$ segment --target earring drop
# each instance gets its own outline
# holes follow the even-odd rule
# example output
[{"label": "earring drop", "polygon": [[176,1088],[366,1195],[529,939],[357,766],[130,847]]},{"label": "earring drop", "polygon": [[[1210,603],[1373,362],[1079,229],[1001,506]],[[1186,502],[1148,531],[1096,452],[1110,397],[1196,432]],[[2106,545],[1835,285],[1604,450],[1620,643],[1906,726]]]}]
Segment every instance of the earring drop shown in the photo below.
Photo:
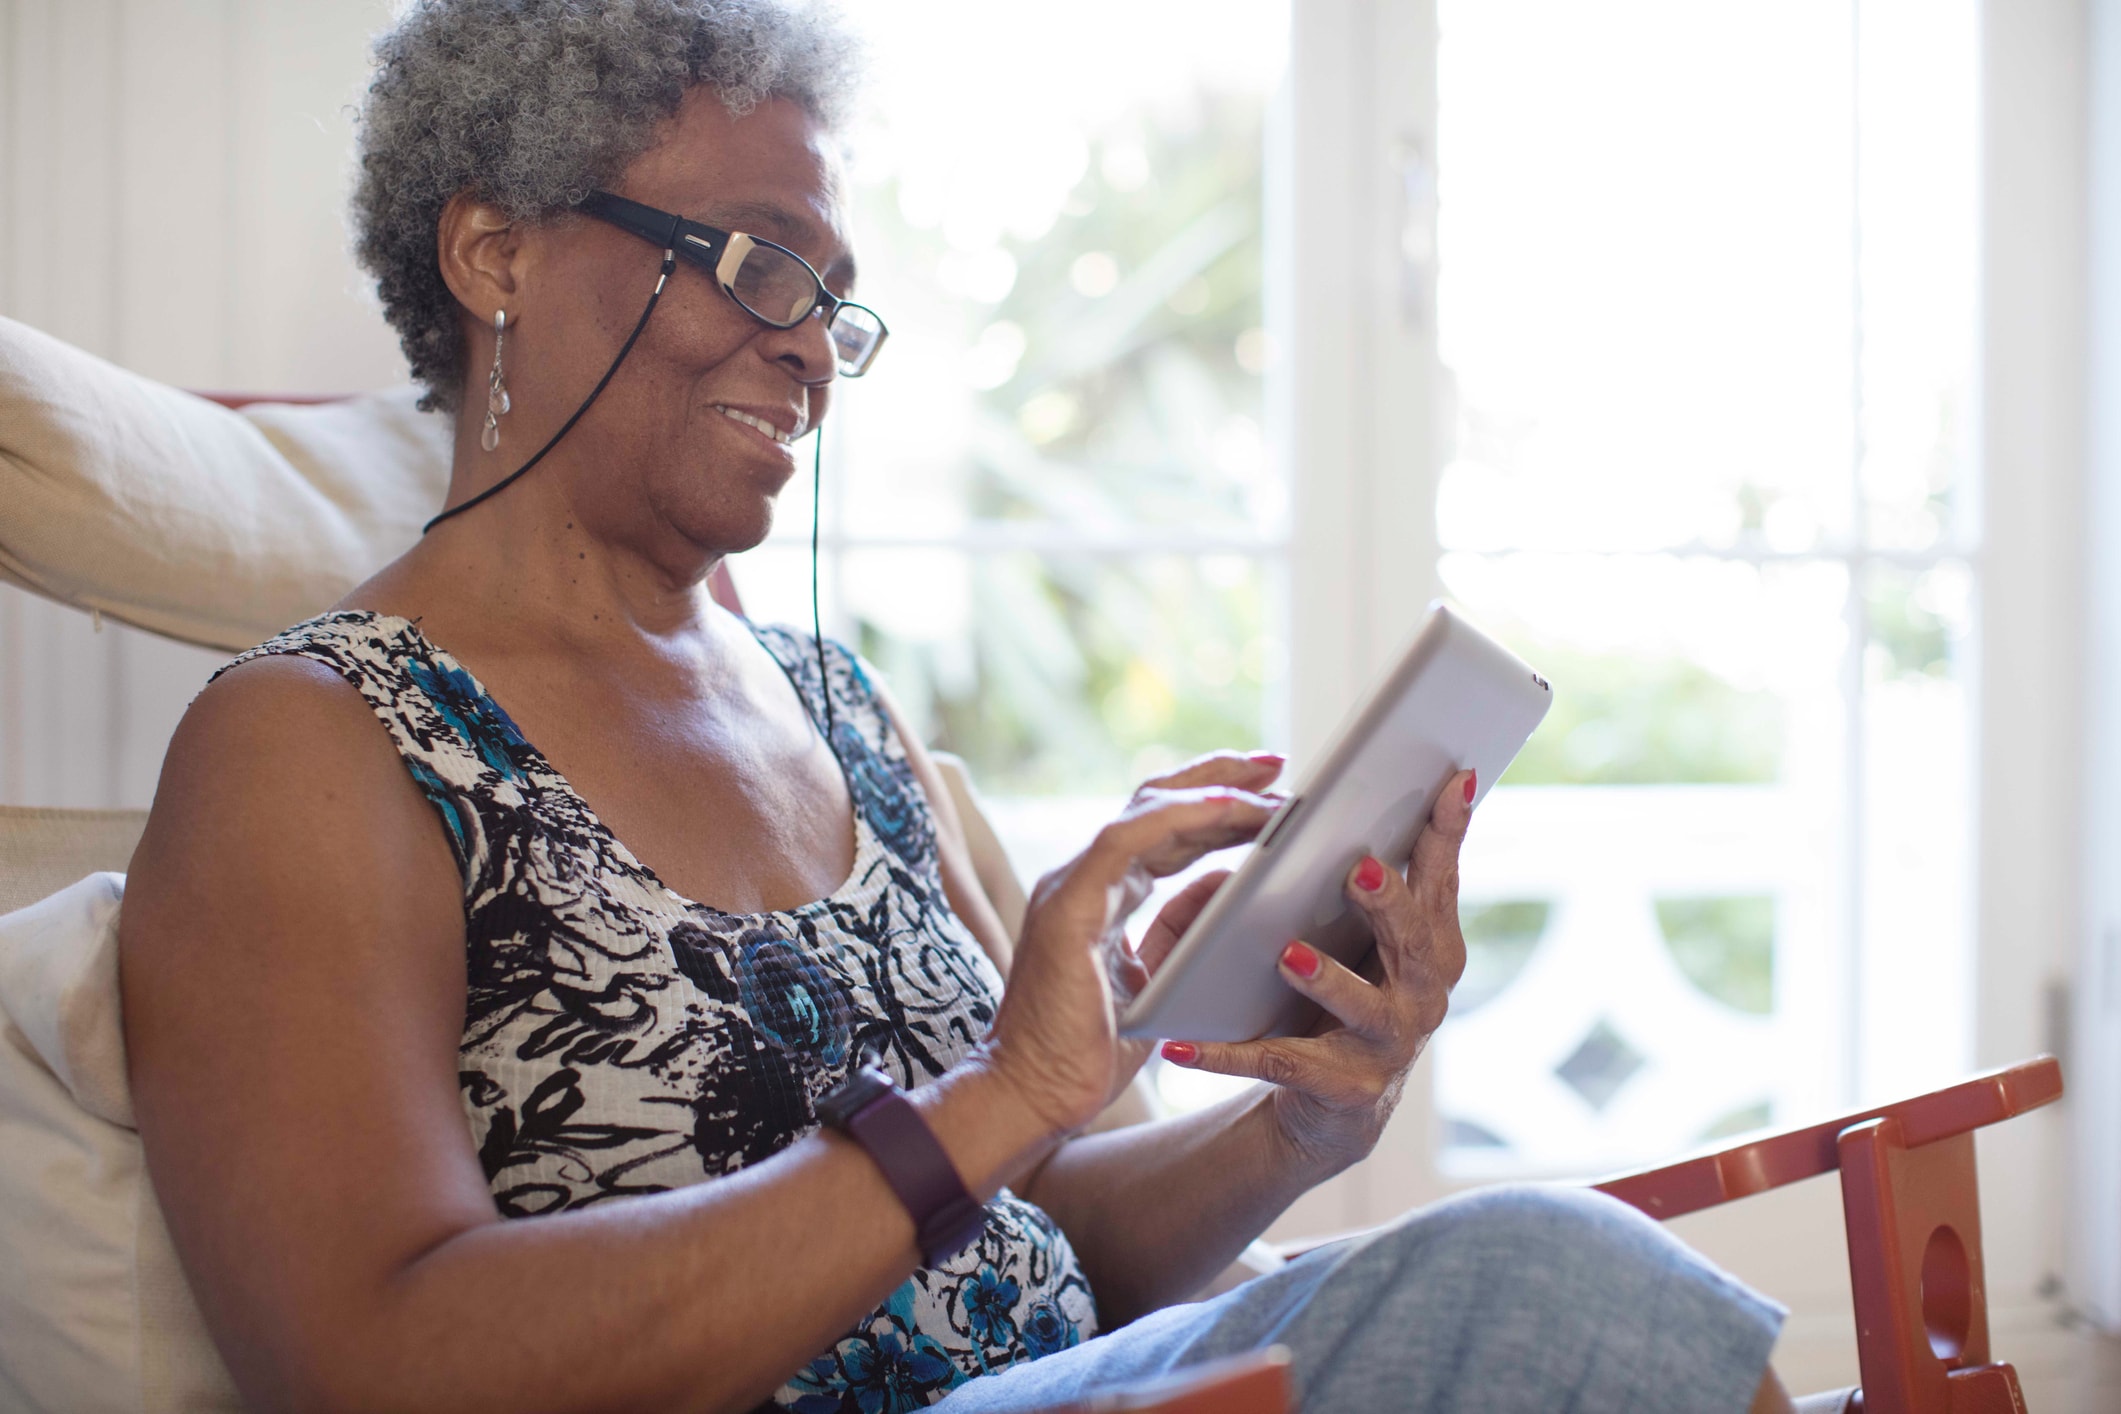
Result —
[{"label": "earring drop", "polygon": [[502,353],[506,320],[505,310],[497,309],[494,318],[494,355],[489,377],[489,391],[486,415],[481,435],[481,447],[488,452],[496,451],[499,441],[498,419],[510,411],[510,398],[503,376]]}]

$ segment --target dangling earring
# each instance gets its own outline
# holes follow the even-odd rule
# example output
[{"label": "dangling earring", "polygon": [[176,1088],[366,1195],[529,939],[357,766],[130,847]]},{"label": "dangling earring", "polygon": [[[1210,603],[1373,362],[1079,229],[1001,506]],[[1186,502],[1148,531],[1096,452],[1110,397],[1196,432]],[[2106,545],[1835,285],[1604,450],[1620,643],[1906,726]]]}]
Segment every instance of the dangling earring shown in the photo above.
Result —
[{"label": "dangling earring", "polygon": [[489,377],[489,392],[486,416],[481,435],[481,447],[488,452],[496,450],[499,441],[498,418],[510,412],[510,398],[503,376],[502,353],[506,320],[505,310],[497,309],[494,318],[495,350]]}]

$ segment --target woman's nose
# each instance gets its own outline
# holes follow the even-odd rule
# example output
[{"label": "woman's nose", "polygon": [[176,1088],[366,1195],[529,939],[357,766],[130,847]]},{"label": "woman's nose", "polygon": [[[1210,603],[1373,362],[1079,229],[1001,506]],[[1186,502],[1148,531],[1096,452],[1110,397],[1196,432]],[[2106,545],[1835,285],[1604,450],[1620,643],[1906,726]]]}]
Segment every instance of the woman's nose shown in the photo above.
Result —
[{"label": "woman's nose", "polygon": [[785,330],[768,328],[762,331],[762,337],[767,341],[765,351],[771,359],[785,367],[796,380],[814,387],[830,383],[837,377],[838,362],[835,348],[821,308],[793,327]]}]

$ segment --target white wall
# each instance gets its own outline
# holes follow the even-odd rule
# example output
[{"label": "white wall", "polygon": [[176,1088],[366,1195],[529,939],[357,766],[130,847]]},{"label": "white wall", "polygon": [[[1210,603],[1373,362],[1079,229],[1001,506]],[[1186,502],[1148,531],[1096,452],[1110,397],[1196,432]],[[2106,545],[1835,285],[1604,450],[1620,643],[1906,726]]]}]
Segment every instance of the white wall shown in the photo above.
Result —
[{"label": "white wall", "polygon": [[[2071,973],[2078,914],[2083,472],[2083,342],[2087,15],[2083,0],[1989,0],[1984,12],[1982,440],[1986,562],[1981,606],[1978,931],[1976,1041],[1980,1064],[2005,1064],[2056,1045],[2047,997]],[[2067,1143],[2074,1105],[2069,1102],[1984,1135],[1981,1144],[1992,1303],[2022,1303],[2066,1267]]]},{"label": "white wall", "polygon": [[[387,0],[0,0],[0,311],[147,375],[192,388],[294,392],[359,390],[404,381],[403,363],[349,254],[340,214],[350,169],[352,104],[365,69],[366,37],[388,20]],[[99,635],[83,615],[0,586],[0,804],[146,805],[170,730],[219,657],[106,624]]]},{"label": "white wall", "polygon": [[2080,919],[2072,1096],[2077,1140],[2075,1262],[2069,1275],[2081,1302],[2108,1330],[2121,1331],[2121,735],[2112,730],[2121,717],[2121,556],[2113,552],[2121,543],[2121,1],[2094,0],[2090,7],[2087,316],[2086,628],[2084,662],[2084,764],[2083,915]]}]

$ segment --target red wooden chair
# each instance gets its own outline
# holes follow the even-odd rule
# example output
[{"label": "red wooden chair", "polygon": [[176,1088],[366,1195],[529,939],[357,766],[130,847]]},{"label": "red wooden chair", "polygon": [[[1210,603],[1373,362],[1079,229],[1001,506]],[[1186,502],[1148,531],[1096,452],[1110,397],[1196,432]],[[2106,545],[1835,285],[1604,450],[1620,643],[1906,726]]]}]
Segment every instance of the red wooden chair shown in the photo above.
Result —
[{"label": "red wooden chair", "polygon": [[1596,1187],[1662,1221],[1839,1170],[1857,1326],[1861,1391],[1849,1408],[1868,1414],[2021,1414],[2026,1405],[2012,1366],[1993,1359],[1989,1341],[1973,1131],[2051,1103],[2064,1093],[2060,1064],[2053,1056],[2042,1056],[1911,1099],[1754,1139],[1658,1168],[1609,1179]]}]

